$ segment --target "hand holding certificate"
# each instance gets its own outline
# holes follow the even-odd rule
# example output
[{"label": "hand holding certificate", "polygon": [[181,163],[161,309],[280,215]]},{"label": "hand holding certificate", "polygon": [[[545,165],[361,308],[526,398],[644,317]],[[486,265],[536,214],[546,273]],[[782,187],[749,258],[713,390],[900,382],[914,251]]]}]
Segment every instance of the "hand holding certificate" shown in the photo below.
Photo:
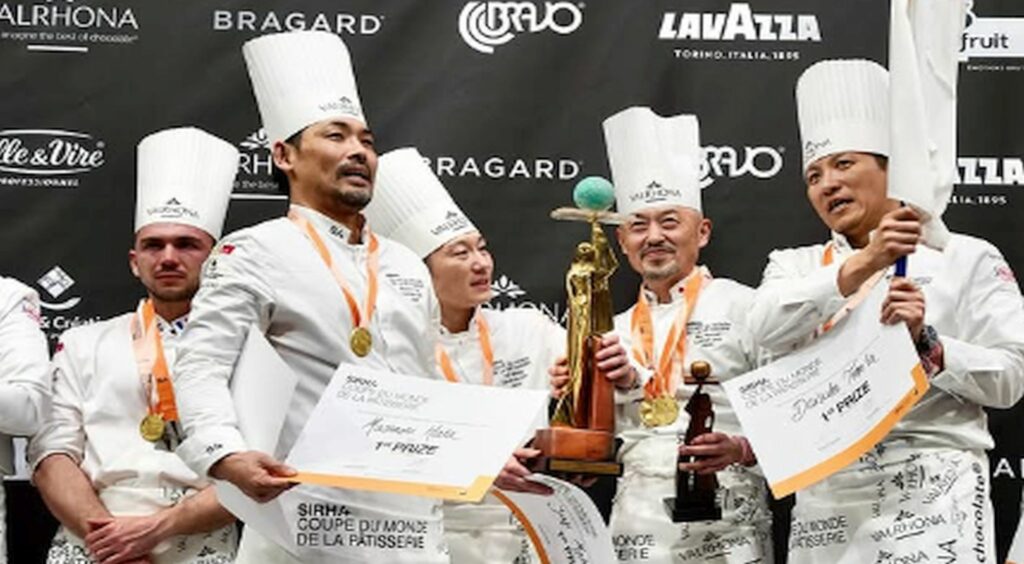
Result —
[{"label": "hand holding certificate", "polygon": [[879,320],[881,305],[886,295],[887,284],[876,285],[849,315],[809,346],[762,368],[722,383],[775,496],[781,497],[820,481],[844,467],[881,441],[927,390],[928,381],[905,325],[883,325]]},{"label": "hand holding certificate", "polygon": [[535,421],[547,402],[546,391],[455,385],[444,381],[410,377],[343,363],[337,370],[289,455],[287,463],[301,472],[293,478],[298,482],[346,488],[466,501],[480,501],[512,453],[531,432]]}]

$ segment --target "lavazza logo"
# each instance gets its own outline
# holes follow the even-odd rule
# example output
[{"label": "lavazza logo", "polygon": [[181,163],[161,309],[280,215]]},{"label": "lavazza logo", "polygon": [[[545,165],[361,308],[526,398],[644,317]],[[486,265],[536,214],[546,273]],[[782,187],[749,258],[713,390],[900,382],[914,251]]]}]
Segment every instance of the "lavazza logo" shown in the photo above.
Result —
[{"label": "lavazza logo", "polygon": [[950,198],[950,204],[959,205],[1001,206],[1008,204],[1009,198],[1006,194],[988,193],[980,193],[965,187],[1004,188],[1024,186],[1024,158],[1016,157],[983,157],[971,156],[957,158],[957,175],[954,182],[958,185],[957,191]]},{"label": "lavazza logo", "polygon": [[577,30],[583,23],[583,5],[566,1],[535,3],[527,1],[510,2],[494,1],[471,1],[464,6],[458,17],[458,29],[464,41],[473,49],[484,54],[492,54],[496,48],[508,43],[521,34],[527,33],[532,34],[549,30],[560,35],[568,35]]},{"label": "lavazza logo", "polygon": [[[773,45],[812,42],[822,42],[822,36],[818,19],[815,14],[771,13],[754,12],[749,3],[732,3],[728,12],[664,12],[658,31],[658,39],[669,41],[683,41],[696,43],[753,42]],[[702,45],[698,47],[676,48],[672,52],[675,58],[693,60],[792,61],[800,59],[799,50],[767,48],[727,49]]]},{"label": "lavazza logo", "polygon": [[73,296],[71,291],[76,282],[74,278],[59,265],[55,265],[35,281],[40,290],[40,305],[43,313],[41,317],[41,327],[51,341],[56,341],[63,332],[70,328],[99,321],[101,317],[83,317],[73,314],[72,310],[82,302],[82,298],[78,296]]},{"label": "lavazza logo", "polygon": [[0,186],[17,187],[78,188],[81,175],[101,167],[105,161],[105,143],[86,133],[59,129],[10,129],[0,131]]},{"label": "lavazza logo", "polygon": [[288,31],[310,30],[325,31],[340,35],[355,36],[368,36],[377,34],[383,27],[385,17],[381,14],[338,12],[324,12],[231,10],[218,9],[212,12],[212,30],[217,31],[237,31],[263,34]]},{"label": "lavazza logo", "polygon": [[262,127],[252,133],[238,144],[239,154],[239,167],[232,196],[233,199],[287,199],[287,195],[281,193],[272,175],[272,159],[268,136]]},{"label": "lavazza logo", "polygon": [[115,5],[111,2],[94,3],[77,0],[48,0],[33,2],[0,2],[0,41],[9,41],[23,43],[28,51],[45,52],[71,52],[86,53],[92,47],[100,45],[133,45],[139,38],[140,24],[132,8],[126,5]]}]

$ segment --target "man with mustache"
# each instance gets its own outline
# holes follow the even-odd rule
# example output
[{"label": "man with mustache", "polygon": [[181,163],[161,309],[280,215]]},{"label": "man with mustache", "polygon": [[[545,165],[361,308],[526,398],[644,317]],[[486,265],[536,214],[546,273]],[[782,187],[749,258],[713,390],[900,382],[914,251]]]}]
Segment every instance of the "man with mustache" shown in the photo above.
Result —
[{"label": "man with mustache", "polygon": [[921,216],[887,197],[889,141],[889,73],[877,63],[861,60],[829,60],[810,65],[795,86],[804,155],[804,175],[808,200],[832,235],[826,243],[772,252],[749,319],[760,345],[780,355],[808,343],[858,289],[877,272],[887,270],[899,257],[909,257],[908,276],[879,281],[890,288],[879,317],[886,324],[905,323],[931,381],[929,390],[878,445],[848,467],[797,494],[789,546],[791,563],[863,563],[904,555],[919,561],[996,562],[992,510],[989,498],[989,466],[985,451],[993,446],[984,407],[1007,408],[1015,404],[1024,392],[1024,307],[1014,274],[996,247],[978,238],[953,234],[943,252],[918,245],[922,231]]},{"label": "man with mustache", "polygon": [[[637,303],[615,318],[615,330],[632,359],[645,368],[631,377],[631,390],[617,393],[617,428],[623,442],[619,454],[625,468],[612,509],[611,526],[620,562],[694,562],[732,547],[715,562],[770,562],[772,557],[771,524],[763,478],[754,470],[756,461],[721,386],[706,385],[716,416],[713,431],[697,437],[689,446],[680,443],[690,421],[684,408],[697,386],[685,381],[693,361],[706,361],[712,366],[712,379],[719,382],[756,368],[756,352],[744,316],[754,291],[729,279],[713,278],[707,268],[698,264],[700,250],[709,242],[712,224],[702,213],[699,182],[700,145],[698,124],[695,115],[657,116],[649,108],[633,107],[605,119],[604,131],[619,213],[626,219],[617,232],[619,244],[631,267],[643,277]],[[661,500],[674,496],[678,454],[698,456],[697,462],[682,465],[684,470],[705,474],[717,472],[723,516],[719,521],[672,523]],[[635,548],[650,537],[642,551]],[[565,375],[555,375],[556,386]]]},{"label": "man with mustache", "polygon": [[[372,197],[378,156],[360,102],[348,50],[338,36],[327,32],[305,31],[266,35],[245,43],[243,52],[279,179],[291,191],[288,215],[228,235],[208,263],[185,337],[186,346],[175,366],[175,380],[186,438],[177,452],[197,473],[230,481],[252,498],[266,503],[291,488],[294,471],[278,461],[288,453],[340,362],[414,376],[437,377],[433,366],[438,310],[428,271],[420,259],[408,249],[374,233],[361,212]],[[353,523],[359,542],[334,543],[326,549],[303,547],[297,559],[250,528],[243,533],[238,561],[260,563],[312,561],[446,562],[439,503],[428,498],[300,485],[278,502],[294,526],[303,505]],[[251,326],[261,332],[299,379],[274,453],[251,451],[238,428],[228,383]],[[388,533],[395,530],[412,530],[409,534]],[[346,532],[335,528],[324,534]]]},{"label": "man with mustache", "polygon": [[180,438],[174,392],[167,369],[181,350],[180,335],[190,311],[190,302],[199,285],[201,266],[220,235],[237,167],[238,151],[228,143],[193,127],[161,131],[144,138],[138,145],[138,183],[134,246],[129,252],[130,268],[148,292],[135,311],[95,324],[67,330],[61,337],[51,368],[54,389],[52,410],[29,446],[29,461],[34,470],[33,479],[48,507],[62,524],[50,548],[47,563],[228,563],[234,559],[237,537],[233,516],[220,506],[207,478],[190,470],[172,451]]}]

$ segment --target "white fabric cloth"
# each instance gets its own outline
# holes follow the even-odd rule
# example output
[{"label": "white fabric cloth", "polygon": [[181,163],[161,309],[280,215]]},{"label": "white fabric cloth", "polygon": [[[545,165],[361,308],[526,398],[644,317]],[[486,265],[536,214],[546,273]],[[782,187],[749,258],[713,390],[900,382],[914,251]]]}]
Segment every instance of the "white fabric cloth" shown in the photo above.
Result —
[{"label": "white fabric cloth", "polygon": [[[618,435],[623,441],[619,453],[624,470],[612,508],[611,527],[618,557],[620,562],[718,562],[739,563],[772,561],[771,516],[767,506],[766,485],[757,468],[734,465],[718,474],[723,520],[712,522],[672,523],[662,503],[662,498],[673,497],[677,447],[688,426],[689,418],[684,407],[697,386],[679,383],[675,394],[680,410],[676,423],[660,427],[646,427],[639,418],[639,410],[644,388],[617,394],[616,420]],[[746,312],[753,297],[753,289],[727,279],[711,279],[702,291],[688,323],[685,359],[674,366],[673,372],[679,380],[693,361],[704,360],[712,366],[712,380],[723,381],[757,368],[759,354],[745,325]],[[671,303],[660,304],[652,293],[648,295],[654,330],[655,362],[679,310],[685,307],[685,278],[671,289]],[[710,395],[716,417],[712,430],[733,435],[742,434],[738,420],[721,386],[705,385],[703,391]],[[615,329],[627,351],[631,351],[632,341],[630,321],[634,306],[615,317]],[[698,267],[690,276],[700,276],[703,269]],[[643,371],[643,381],[650,377],[649,371]]]},{"label": "white fabric cloth", "polygon": [[950,234],[941,218],[953,190],[957,175],[956,164],[957,78],[959,67],[959,49],[966,19],[966,4],[964,0],[933,0],[925,2],[895,0],[891,3],[889,51],[891,126],[891,149],[888,171],[889,197],[915,206],[924,216],[924,243],[941,250]]},{"label": "white fabric cloth", "polygon": [[137,147],[137,176],[135,232],[152,223],[172,223],[189,225],[204,230],[216,240],[220,237],[238,167],[239,152],[233,145],[197,128],[185,127],[159,131],[144,137]]},{"label": "white fabric cloth", "polygon": [[425,258],[435,250],[453,238],[477,231],[471,220],[465,215],[415,148],[402,148],[383,154],[379,160],[373,198],[362,212],[378,233],[408,247],[421,258]]},{"label": "white fabric cloth", "polygon": [[844,151],[856,151],[888,156],[890,149],[889,77],[887,70],[876,62],[864,60],[825,60],[813,64],[802,73],[796,85],[796,98],[803,155],[803,170],[819,158]]},{"label": "white fabric cloth", "polygon": [[[537,310],[513,308],[500,311],[482,308],[476,314],[484,316],[489,328],[494,358],[493,373],[495,386],[512,388],[549,389],[548,369],[566,349],[566,331]],[[491,495],[487,495],[479,504],[446,503],[444,507],[445,533],[453,564],[483,564],[498,562],[524,564],[537,561],[527,536],[507,507]],[[452,334],[442,328],[441,341],[461,382],[482,385],[484,362],[476,324],[471,322],[468,331]]]},{"label": "white fabric cloth", "polygon": [[27,436],[37,432],[44,418],[51,389],[50,377],[48,372],[49,354],[45,337],[40,328],[40,312],[37,292],[10,278],[0,277],[0,475],[10,474],[14,471],[13,448],[10,435]]},{"label": "white fabric cloth", "polygon": [[[983,407],[1007,408],[1015,404],[1024,392],[1024,302],[1011,269],[996,247],[978,238],[954,234],[943,252],[921,246],[909,257],[908,276],[925,292],[926,322],[937,330],[944,349],[944,370],[932,376],[930,389],[880,444],[884,445],[905,444],[916,453],[934,452],[941,458],[956,452],[976,454],[987,469],[983,451],[994,446]],[[832,234],[836,262],[822,267],[823,245],[772,251],[750,315],[750,326],[762,346],[782,355],[808,343],[816,329],[844,304],[837,285],[838,270],[843,261],[854,252],[842,235]],[[861,478],[849,477],[857,472],[856,465],[814,488],[814,503],[823,503],[827,495],[833,510],[854,504]],[[862,513],[852,512],[844,525],[851,562],[860,562],[858,545],[884,526],[890,515],[861,520]],[[945,541],[936,528],[935,536],[928,532],[917,540],[934,544]],[[806,561],[837,561],[830,549]],[[802,492],[798,492],[795,518],[802,514]],[[984,527],[985,539],[993,536],[991,520]],[[896,466],[887,471],[887,479],[897,479]],[[940,503],[953,503],[951,496]],[[989,495],[986,477],[985,498]]]},{"label": "white fabric cloth", "polygon": [[[176,393],[186,438],[176,451],[196,471],[205,476],[212,464],[230,453],[248,450],[238,430],[228,383],[249,327],[256,324],[299,379],[275,454],[281,460],[290,449],[339,363],[348,362],[413,376],[439,378],[433,366],[439,314],[428,271],[420,259],[404,247],[379,236],[379,292],[369,328],[374,341],[369,356],[358,358],[348,345],[353,320],[341,290],[304,233],[287,218],[279,218],[227,235],[206,263],[201,288],[193,300],[190,319],[174,369]],[[444,562],[440,503],[422,498],[336,489],[328,491],[330,503],[344,505],[358,518],[370,520],[415,519],[426,531],[425,550],[394,550],[377,552],[377,560],[393,562]],[[349,244],[349,229],[310,209],[293,205],[317,230],[360,301],[366,296],[367,243]],[[285,495],[320,495],[315,488],[301,485]],[[358,561],[371,556],[338,553],[334,561]],[[279,556],[265,554],[267,562]]]},{"label": "white fabric cloth", "polygon": [[[132,346],[131,323],[135,313],[128,313],[102,322],[70,329],[62,335],[51,366],[53,385],[53,407],[41,430],[30,441],[28,451],[29,463],[33,470],[48,455],[65,454],[78,463],[104,505],[113,516],[149,515],[174,505],[208,485],[208,481],[191,470],[160,442],[149,442],[141,437],[138,427],[149,406],[145,382],[140,378]],[[219,564],[233,560],[237,539],[233,524],[213,532],[172,538],[158,545],[153,554],[155,563]],[[81,540],[62,527],[52,543],[48,563],[91,562]],[[168,363],[172,362],[179,343],[178,336],[184,320],[169,323],[159,318],[158,322]]]},{"label": "white fabric cloth", "polygon": [[261,36],[245,43],[242,50],[263,124],[271,144],[285,140],[312,123],[333,118],[352,118],[365,123],[349,52],[343,41],[335,34],[323,31],[292,31]]},{"label": "white fabric cloth", "polygon": [[988,461],[983,451],[920,447],[913,441],[884,441],[845,469],[798,493],[792,517],[788,557],[790,564],[858,564],[880,562],[970,562],[997,564],[992,506],[989,497]]},{"label": "white fabric cloth", "polygon": [[625,216],[641,209],[660,206],[683,206],[701,211],[700,165],[702,158],[699,136],[699,125],[696,115],[681,114],[669,117],[658,116],[648,107],[631,107],[605,119],[603,123],[605,142],[616,195],[617,212]]}]

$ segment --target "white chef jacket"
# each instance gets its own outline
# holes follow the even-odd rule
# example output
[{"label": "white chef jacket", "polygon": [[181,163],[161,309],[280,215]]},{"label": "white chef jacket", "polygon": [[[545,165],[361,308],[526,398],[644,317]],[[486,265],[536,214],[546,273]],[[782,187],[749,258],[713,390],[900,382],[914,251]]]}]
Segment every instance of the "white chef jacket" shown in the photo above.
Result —
[{"label": "white chef jacket", "polygon": [[[908,259],[907,275],[925,293],[926,323],[936,328],[944,349],[944,370],[931,378],[931,388],[889,434],[888,439],[913,437],[918,445],[983,450],[994,446],[983,407],[1009,408],[1024,394],[1024,303],[1013,273],[998,249],[984,240],[955,233],[943,253],[921,245]],[[834,263],[822,267],[823,245],[772,251],[750,315],[750,326],[760,345],[775,354],[785,354],[808,343],[816,328],[827,321],[846,301],[839,292],[837,279],[840,266],[855,251],[841,234],[833,234]]]},{"label": "white chef jacket", "polygon": [[[14,459],[11,435],[30,435],[38,430],[45,412],[50,391],[50,382],[47,367],[49,356],[45,337],[39,328],[40,318],[38,295],[30,288],[10,278],[0,277],[0,476],[14,472]],[[5,494],[0,486],[0,564],[6,564],[6,527]]]},{"label": "white chef jacket", "polygon": [[[639,409],[644,396],[643,385],[651,376],[650,370],[642,370],[640,388],[629,392],[616,392],[616,423],[618,436],[623,442],[618,454],[625,468],[612,509],[611,527],[618,559],[623,562],[685,562],[710,560],[716,562],[772,562],[771,517],[767,507],[765,483],[757,468],[734,465],[718,473],[723,520],[714,522],[672,523],[662,504],[662,498],[674,497],[677,450],[689,423],[689,415],[684,409],[697,385],[679,383],[675,395],[679,408],[679,417],[673,424],[647,428],[640,419]],[[753,290],[732,280],[712,278],[703,288],[687,324],[685,359],[674,366],[674,372],[681,381],[682,371],[689,372],[690,362],[706,360],[712,368],[711,379],[720,382],[757,368],[759,354],[745,325],[746,312],[753,297]],[[680,309],[685,307],[684,289],[690,276],[710,275],[704,267],[699,267],[670,289],[670,303],[661,304],[653,293],[645,290],[653,322],[655,367],[671,327]],[[711,398],[715,415],[713,430],[737,436],[744,433],[721,385],[705,385],[703,389]],[[635,305],[615,317],[615,330],[632,358],[631,319]]]},{"label": "white chef jacket", "polygon": [[40,309],[36,292],[13,279],[0,277],[0,475],[13,472],[13,449],[9,435],[28,436],[36,432],[42,423],[51,386],[47,368],[49,357],[45,336],[40,330]]},{"label": "white chef jacket", "polygon": [[[285,458],[340,362],[345,362],[413,376],[440,378],[434,368],[434,349],[440,317],[428,270],[419,258],[407,249],[379,235],[379,291],[369,328],[373,339],[372,351],[365,357],[357,357],[348,344],[354,321],[340,288],[302,229],[283,217],[227,235],[207,260],[200,289],[194,298],[189,322],[173,372],[179,410],[186,438],[176,451],[192,469],[204,476],[219,458],[248,449],[239,431],[228,384],[249,327],[256,323],[283,360],[299,377],[274,457]],[[422,498],[348,490],[299,486],[283,495],[311,497],[316,504],[328,499],[356,515],[375,520],[387,519],[424,520],[435,533],[426,543],[431,553],[397,550],[371,555],[336,555],[332,558],[373,559],[422,562],[436,561],[444,551],[440,531],[441,514],[439,502]],[[291,207],[305,217],[319,233],[362,307],[366,291],[367,236],[358,244],[348,243],[350,229],[311,209],[295,205]]]},{"label": "white chef jacket", "polygon": [[[104,321],[70,329],[62,335],[50,368],[54,390],[51,410],[40,431],[29,441],[28,458],[32,470],[49,455],[64,454],[79,464],[105,507],[114,516],[149,515],[171,506],[209,485],[209,481],[195,473],[161,442],[150,442],[141,437],[139,426],[149,407],[147,388],[138,371],[131,333],[132,320],[136,314],[132,312]],[[154,551],[156,562],[201,562],[230,561],[236,542],[234,525],[219,530],[166,541]],[[180,334],[185,324],[185,317],[169,322],[157,317],[166,361],[171,364],[180,345]],[[84,544],[63,529],[54,541],[53,562],[73,562],[80,551],[84,554]],[[208,554],[219,553],[219,560],[198,557],[205,549]]]},{"label": "white chef jacket", "polygon": [[[481,307],[475,315],[483,315],[489,329],[493,355],[493,382],[495,386],[510,388],[550,389],[548,369],[565,352],[567,337],[563,328],[535,309],[512,308],[499,311]],[[446,503],[444,507],[445,531],[454,564],[501,562],[526,564],[531,557],[529,541],[510,511],[493,496],[488,495],[478,504]],[[483,384],[483,356],[476,323],[471,320],[468,331],[449,333],[442,325],[440,342],[449,356],[454,371],[462,383]],[[540,423],[546,426],[546,411]]]},{"label": "white chef jacket", "polygon": [[[843,564],[875,560],[885,555],[921,560],[950,558],[984,562],[995,562],[992,511],[989,498],[988,463],[984,451],[993,445],[983,406],[1010,408],[1024,392],[1024,303],[1011,269],[995,246],[977,238],[954,234],[943,252],[920,246],[908,259],[907,274],[925,293],[925,322],[937,330],[944,349],[944,370],[932,376],[929,390],[878,446],[842,471],[797,494],[790,540],[790,561],[796,563],[829,561]],[[842,235],[832,234],[835,263],[823,267],[824,244],[772,252],[750,316],[750,324],[762,345],[781,355],[807,343],[817,328],[846,302],[838,291],[837,278],[841,263],[855,252]]]}]

